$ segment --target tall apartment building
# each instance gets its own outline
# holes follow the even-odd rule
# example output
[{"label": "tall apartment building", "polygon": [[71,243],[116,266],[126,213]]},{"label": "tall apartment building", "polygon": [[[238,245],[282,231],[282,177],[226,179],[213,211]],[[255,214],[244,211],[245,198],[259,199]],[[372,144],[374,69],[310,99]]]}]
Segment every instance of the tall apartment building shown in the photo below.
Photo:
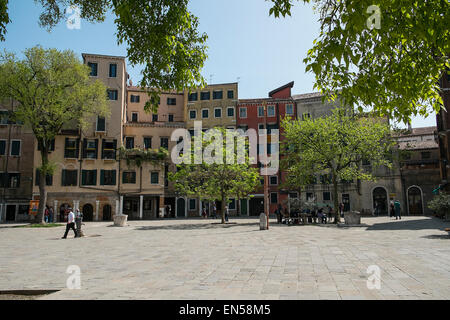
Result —
[{"label": "tall apartment building", "polygon": [[[258,141],[258,168],[262,167],[259,160],[261,155],[266,147],[266,154],[270,156],[272,153],[272,145],[270,139],[271,130],[279,130],[280,143],[283,138],[280,122],[287,116],[296,118],[296,108],[295,103],[291,96],[291,90],[294,85],[294,81],[274,90],[269,93],[269,98],[255,99],[243,99],[239,100],[237,108],[237,127],[244,130],[252,129],[258,131],[266,128],[268,136],[267,141],[267,146],[263,146]],[[280,189],[280,185],[284,182],[285,174],[280,169],[276,175],[269,176],[268,198],[270,212],[273,213],[277,208],[279,203],[285,203],[289,196],[295,196],[291,191]],[[261,212],[264,212],[264,177],[261,175],[261,188],[255,191],[251,198],[242,201],[242,213],[252,216],[259,216]]]},{"label": "tall apartment building", "polygon": [[[110,109],[110,115],[107,119],[99,117],[93,118],[90,126],[82,131],[75,127],[73,128],[67,127],[56,137],[53,150],[48,158],[57,165],[53,177],[47,177],[47,187],[48,193],[47,204],[53,208],[59,222],[66,218],[63,214],[65,208],[69,207],[78,208],[83,211],[85,221],[100,220],[111,220],[113,215],[119,211],[120,185],[118,177],[121,171],[120,161],[117,160],[116,152],[122,145],[123,130],[126,119],[125,114],[127,74],[125,61],[125,57],[108,56],[92,54],[82,54],[83,62],[91,68],[91,79],[99,79],[106,85]],[[38,153],[35,149],[34,168],[39,167],[41,161]],[[33,198],[39,200],[39,189],[34,178],[35,184],[33,191]]]},{"label": "tall apartment building", "polygon": [[16,104],[12,101],[4,101],[0,105],[0,205],[0,222],[28,221],[29,217],[28,214],[29,202],[32,193],[33,169],[34,135],[31,130],[25,128],[22,124],[15,122],[12,118]]}]

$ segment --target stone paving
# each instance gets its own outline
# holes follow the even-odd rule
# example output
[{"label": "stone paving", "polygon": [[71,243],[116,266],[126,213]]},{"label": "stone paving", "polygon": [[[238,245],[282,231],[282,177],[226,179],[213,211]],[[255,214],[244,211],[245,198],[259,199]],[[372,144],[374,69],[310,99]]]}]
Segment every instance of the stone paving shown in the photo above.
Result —
[{"label": "stone paving", "polygon": [[[56,293],[49,295],[43,299],[279,299],[450,299],[450,239],[444,229],[450,224],[434,218],[416,217],[405,217],[399,222],[386,217],[375,218],[363,218],[364,227],[340,228],[333,226],[289,226],[272,224],[270,231],[259,231],[257,219],[230,219],[236,224],[220,225],[211,220],[174,220],[129,222],[129,226],[124,228],[111,227],[111,223],[87,223],[85,227],[86,238],[60,240],[65,228],[37,229],[13,228],[9,225],[0,225],[0,290],[47,289],[62,289]],[[66,289],[68,265],[78,265],[81,269],[81,290]],[[368,290],[366,283],[368,278],[367,267],[377,265],[381,270],[381,290]]]}]

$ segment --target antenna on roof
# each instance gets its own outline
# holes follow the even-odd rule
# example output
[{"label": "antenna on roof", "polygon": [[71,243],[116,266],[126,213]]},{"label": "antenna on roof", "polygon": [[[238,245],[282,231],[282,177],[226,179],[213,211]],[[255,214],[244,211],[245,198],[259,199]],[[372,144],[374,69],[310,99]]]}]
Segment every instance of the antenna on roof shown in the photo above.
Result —
[{"label": "antenna on roof", "polygon": [[239,85],[241,77],[237,77],[237,82]]},{"label": "antenna on roof", "polygon": [[210,74],[210,83],[208,84],[212,84],[212,81],[214,74]]}]

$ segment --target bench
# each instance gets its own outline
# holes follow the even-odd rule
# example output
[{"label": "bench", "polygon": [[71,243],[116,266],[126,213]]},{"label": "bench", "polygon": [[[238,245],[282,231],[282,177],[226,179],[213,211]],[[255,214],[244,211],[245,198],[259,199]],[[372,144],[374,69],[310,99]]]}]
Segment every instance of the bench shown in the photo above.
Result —
[{"label": "bench", "polygon": [[450,228],[446,228],[444,229],[448,234],[450,237]]}]

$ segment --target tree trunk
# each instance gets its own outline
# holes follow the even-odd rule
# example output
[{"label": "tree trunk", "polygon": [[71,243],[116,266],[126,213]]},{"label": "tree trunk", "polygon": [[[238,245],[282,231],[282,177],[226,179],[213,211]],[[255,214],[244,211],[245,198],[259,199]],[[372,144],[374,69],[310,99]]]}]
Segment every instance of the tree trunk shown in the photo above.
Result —
[{"label": "tree trunk", "polygon": [[333,173],[332,179],[333,185],[333,189],[334,207],[335,219],[334,223],[336,224],[340,222],[340,217],[338,207],[339,207],[338,194],[338,185],[337,178],[335,173]]},{"label": "tree trunk", "polygon": [[[44,214],[45,206],[47,202],[46,177],[46,170],[39,170],[39,186],[40,198],[39,203],[38,212],[35,219],[36,223],[44,224]],[[41,168],[43,168],[47,169],[48,167],[48,155],[47,146],[43,146],[41,149],[41,157],[42,163]]]},{"label": "tree trunk", "polygon": [[226,195],[222,194],[221,199],[221,203],[222,219],[222,224],[225,224],[225,206],[226,208],[225,196]]},{"label": "tree trunk", "polygon": [[239,196],[237,199],[237,215],[240,216],[241,216],[241,209],[240,202],[241,200]]}]

